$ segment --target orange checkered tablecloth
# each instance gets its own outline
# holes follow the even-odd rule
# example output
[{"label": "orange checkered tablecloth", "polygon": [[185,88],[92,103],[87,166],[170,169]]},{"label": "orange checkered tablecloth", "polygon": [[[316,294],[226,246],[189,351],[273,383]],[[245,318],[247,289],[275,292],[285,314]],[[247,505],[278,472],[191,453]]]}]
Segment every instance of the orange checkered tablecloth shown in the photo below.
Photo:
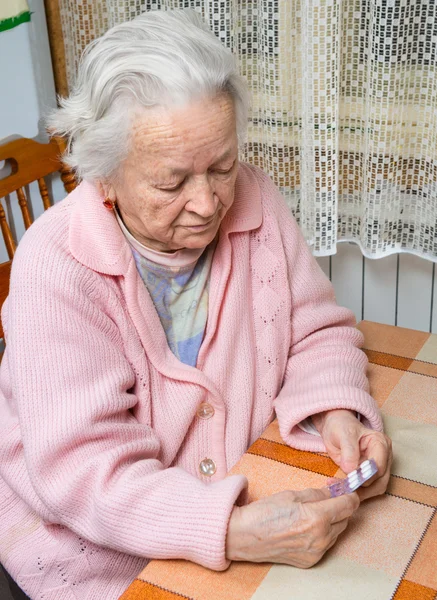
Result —
[{"label": "orange checkered tablecloth", "polygon": [[[123,595],[120,600],[273,600],[391,600],[435,600],[437,596],[437,335],[363,321],[359,326],[365,336],[365,348],[370,361],[369,374],[372,393],[382,410],[386,431],[393,440],[395,456],[389,488],[384,496],[363,503],[344,534],[319,564],[307,571],[287,566],[267,564],[233,563],[226,572],[214,572],[192,563],[180,560],[151,561]],[[273,422],[236,465],[232,472],[245,474],[249,481],[249,497],[253,500],[287,489],[325,486],[326,479],[339,473],[335,464],[324,455],[294,450],[285,445],[280,437],[277,424]]]}]

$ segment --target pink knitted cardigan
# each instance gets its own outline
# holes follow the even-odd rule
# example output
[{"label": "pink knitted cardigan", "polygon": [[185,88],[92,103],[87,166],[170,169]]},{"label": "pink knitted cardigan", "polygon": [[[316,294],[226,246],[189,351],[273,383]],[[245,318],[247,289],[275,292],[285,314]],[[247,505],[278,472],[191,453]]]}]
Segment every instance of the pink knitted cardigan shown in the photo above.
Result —
[{"label": "pink knitted cardigan", "polygon": [[[301,431],[296,424],[312,414],[337,407],[356,409],[373,428],[382,429],[379,412],[368,392],[365,355],[358,349],[362,340],[349,310],[337,307],[330,283],[318,267],[277,189],[260,170],[241,164],[237,181],[235,202],[223,222],[211,272],[209,317],[196,369],[179,362],[167,347],[165,334],[114,215],[105,210],[96,188],[86,182],[36,221],[21,241],[13,264],[10,293],[2,313],[8,343],[0,375],[0,561],[33,600],[96,600],[117,598],[146,564],[147,558],[184,558],[217,570],[226,568],[225,537],[231,509],[247,485],[245,477],[225,475],[276,414],[284,442],[300,449],[323,451],[321,439]],[[210,457],[218,467],[211,479],[199,474],[199,462]],[[195,416],[201,402],[209,402],[216,412],[208,421]]]}]

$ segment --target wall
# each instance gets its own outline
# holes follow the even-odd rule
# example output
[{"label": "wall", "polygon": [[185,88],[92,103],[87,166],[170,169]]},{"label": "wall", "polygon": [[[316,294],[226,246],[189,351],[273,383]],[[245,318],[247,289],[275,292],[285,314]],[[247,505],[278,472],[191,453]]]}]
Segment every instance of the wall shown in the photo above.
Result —
[{"label": "wall", "polygon": [[[29,7],[32,13],[31,22],[22,24],[10,30],[0,33],[0,80],[1,84],[0,103],[0,143],[18,137],[30,137],[42,142],[48,141],[44,130],[43,117],[52,108],[56,106],[56,98],[48,39],[43,0],[29,0]],[[17,240],[25,232],[15,194],[2,201]],[[44,211],[36,183],[26,188],[34,219]],[[48,182],[53,202],[65,196],[61,181],[57,176]],[[0,160],[0,178],[5,177],[10,171],[9,166]],[[0,262],[7,260],[7,253],[1,240],[0,243]]]}]

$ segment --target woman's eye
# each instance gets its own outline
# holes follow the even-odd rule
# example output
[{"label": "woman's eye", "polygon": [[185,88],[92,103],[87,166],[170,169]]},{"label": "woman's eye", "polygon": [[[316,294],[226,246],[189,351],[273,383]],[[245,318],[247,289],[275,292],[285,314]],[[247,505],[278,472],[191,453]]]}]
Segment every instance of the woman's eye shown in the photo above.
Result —
[{"label": "woman's eye", "polygon": [[163,187],[159,188],[163,191],[166,191],[171,192],[176,191],[182,187],[184,183],[185,180],[180,181],[178,184],[172,187]]},{"label": "woman's eye", "polygon": [[214,172],[218,174],[227,174],[231,172],[233,167],[233,165],[228,169],[213,169],[213,173]]}]

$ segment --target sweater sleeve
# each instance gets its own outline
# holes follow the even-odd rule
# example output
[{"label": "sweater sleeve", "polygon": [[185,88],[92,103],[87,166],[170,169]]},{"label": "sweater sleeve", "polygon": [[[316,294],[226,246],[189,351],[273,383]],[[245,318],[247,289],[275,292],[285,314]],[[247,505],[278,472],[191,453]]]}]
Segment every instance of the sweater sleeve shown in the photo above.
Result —
[{"label": "sweater sleeve", "polygon": [[282,438],[289,445],[303,450],[326,451],[321,438],[307,433],[297,425],[311,416],[320,412],[340,408],[353,410],[360,414],[364,425],[382,431],[382,423],[378,407],[369,393],[369,385],[366,373],[368,360],[361,348],[364,336],[355,327],[356,323],[352,312],[336,304],[333,287],[312,255],[297,224],[276,187],[266,175],[259,174],[262,195],[272,200],[281,232],[283,245],[286,256],[291,297],[291,335],[288,359],[282,388],[274,403]]},{"label": "sweater sleeve", "polygon": [[212,569],[221,570],[228,566],[225,556],[226,530],[233,506],[247,485],[246,477],[236,475],[208,485],[180,468],[165,468],[159,459],[160,442],[152,428],[137,421],[131,412],[137,401],[132,391],[135,379],[132,369],[125,356],[118,328],[103,308],[101,297],[105,287],[98,279],[104,277],[80,265],[62,251],[38,252],[24,242],[14,260],[8,309],[8,328],[7,351],[11,374],[13,395],[16,400],[27,469],[35,493],[57,522],[96,544],[126,553],[143,557],[164,559],[177,558],[190,560]]}]

